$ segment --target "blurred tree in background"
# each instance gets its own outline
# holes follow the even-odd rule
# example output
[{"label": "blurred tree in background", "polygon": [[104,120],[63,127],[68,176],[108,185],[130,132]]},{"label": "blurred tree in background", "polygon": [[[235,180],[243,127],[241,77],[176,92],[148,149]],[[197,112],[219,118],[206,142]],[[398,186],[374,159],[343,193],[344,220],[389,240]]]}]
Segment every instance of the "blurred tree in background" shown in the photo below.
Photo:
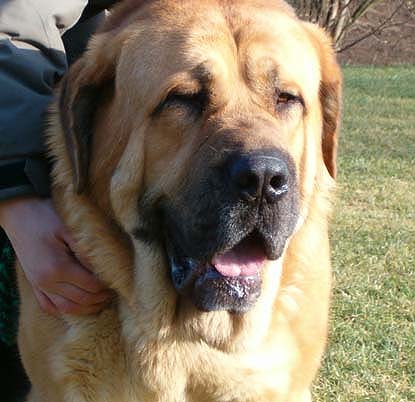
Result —
[{"label": "blurred tree in background", "polygon": [[[414,0],[303,0],[288,0],[296,10],[299,16],[305,20],[316,23],[325,28],[328,33],[332,36],[336,52],[342,52],[371,37],[376,36],[387,30],[393,30],[399,37],[401,27],[405,31],[415,28],[415,11]],[[413,40],[415,48],[415,38],[407,36],[409,40]],[[353,31],[353,35],[349,34]]]}]

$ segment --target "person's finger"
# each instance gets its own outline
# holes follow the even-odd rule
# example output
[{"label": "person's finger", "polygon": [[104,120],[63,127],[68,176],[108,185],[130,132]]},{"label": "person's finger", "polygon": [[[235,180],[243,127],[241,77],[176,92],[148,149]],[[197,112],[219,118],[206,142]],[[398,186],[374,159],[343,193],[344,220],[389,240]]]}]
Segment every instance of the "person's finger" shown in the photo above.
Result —
[{"label": "person's finger", "polygon": [[62,269],[62,277],[58,282],[66,282],[76,286],[81,289],[82,289],[91,293],[99,293],[104,290],[107,289],[107,285],[104,283],[94,274],[86,269],[81,265],[74,259],[68,257],[68,261]]},{"label": "person's finger", "polygon": [[114,295],[112,291],[108,290],[104,290],[97,293],[92,293],[78,287],[70,283],[60,282],[55,285],[54,289],[50,289],[50,291],[63,297],[71,301],[81,305],[86,306],[108,302]]},{"label": "person's finger", "polygon": [[63,314],[86,315],[97,313],[101,311],[106,307],[107,303],[102,303],[91,305],[86,306],[84,305],[78,304],[59,295],[48,293],[48,296],[55,306],[59,313]]},{"label": "person's finger", "polygon": [[37,300],[42,310],[47,313],[58,317],[59,313],[56,307],[46,294],[42,292],[35,288],[33,288],[34,293]]},{"label": "person's finger", "polygon": [[66,228],[63,228],[60,233],[62,239],[70,250],[70,256],[79,261],[79,262],[83,267],[92,272],[93,270],[91,262],[88,259],[85,255],[81,253],[76,251],[79,247],[75,242],[75,241],[72,236]]}]

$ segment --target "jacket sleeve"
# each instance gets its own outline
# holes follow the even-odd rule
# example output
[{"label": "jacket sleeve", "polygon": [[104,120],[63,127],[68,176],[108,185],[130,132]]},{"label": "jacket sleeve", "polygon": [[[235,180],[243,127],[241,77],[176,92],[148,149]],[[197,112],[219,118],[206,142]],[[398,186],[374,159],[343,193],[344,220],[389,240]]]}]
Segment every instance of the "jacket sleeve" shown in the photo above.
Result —
[{"label": "jacket sleeve", "polygon": [[0,200],[23,195],[35,194],[46,197],[49,193],[48,162],[44,155],[44,147],[42,137],[44,126],[43,120],[46,109],[51,100],[54,85],[67,69],[65,50],[61,37],[65,31],[72,27],[80,17],[88,1],[62,0],[57,1],[43,0],[0,0]]}]

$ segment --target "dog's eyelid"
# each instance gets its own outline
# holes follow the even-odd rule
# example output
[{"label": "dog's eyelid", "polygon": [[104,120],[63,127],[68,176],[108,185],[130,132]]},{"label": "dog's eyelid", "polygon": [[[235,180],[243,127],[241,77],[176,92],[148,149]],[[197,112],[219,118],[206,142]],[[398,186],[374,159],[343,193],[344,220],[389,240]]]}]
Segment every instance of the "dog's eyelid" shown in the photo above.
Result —
[{"label": "dog's eyelid", "polygon": [[203,111],[206,105],[207,101],[207,93],[202,89],[197,88],[193,89],[175,88],[169,92],[159,104],[156,108],[153,114],[157,114],[161,112],[169,106],[180,105],[191,107],[199,111]]},{"label": "dog's eyelid", "polygon": [[178,99],[177,100],[189,101],[193,99],[198,96],[199,92],[200,91],[194,92],[196,91],[182,91],[179,90],[175,91],[171,91],[164,100],[166,101]]},{"label": "dog's eyelid", "polygon": [[306,107],[305,106],[304,98],[303,98],[299,91],[293,90],[289,90],[277,89],[275,93],[276,101],[277,105],[279,104],[296,103],[300,103],[302,107]]},{"label": "dog's eyelid", "polygon": [[274,99],[275,111],[280,117],[291,118],[298,115],[301,112],[303,115],[307,113],[306,106],[303,96],[302,97],[301,92],[295,89],[287,89],[277,89],[275,92]]}]

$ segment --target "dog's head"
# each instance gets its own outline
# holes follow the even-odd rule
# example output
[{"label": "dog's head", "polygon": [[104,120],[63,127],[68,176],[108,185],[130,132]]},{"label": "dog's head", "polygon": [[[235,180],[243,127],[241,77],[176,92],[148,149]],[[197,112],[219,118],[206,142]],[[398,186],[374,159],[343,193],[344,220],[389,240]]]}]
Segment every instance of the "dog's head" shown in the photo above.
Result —
[{"label": "dog's head", "polygon": [[[339,111],[340,74],[328,39],[318,28],[298,20],[290,8],[279,1],[184,1],[161,0],[127,2],[114,11],[107,22],[93,40],[88,51],[71,69],[61,86],[59,108],[68,167],[73,178],[70,188],[81,197],[86,197],[130,238],[136,253],[136,283],[140,284],[139,298],[154,300],[153,307],[162,304],[174,305],[173,310],[209,311],[218,310],[233,313],[245,313],[263,300],[275,298],[281,274],[281,258],[291,238],[307,218],[308,208],[318,187],[326,187],[336,173],[336,135]],[[68,180],[68,176],[58,172],[58,176]]]}]

